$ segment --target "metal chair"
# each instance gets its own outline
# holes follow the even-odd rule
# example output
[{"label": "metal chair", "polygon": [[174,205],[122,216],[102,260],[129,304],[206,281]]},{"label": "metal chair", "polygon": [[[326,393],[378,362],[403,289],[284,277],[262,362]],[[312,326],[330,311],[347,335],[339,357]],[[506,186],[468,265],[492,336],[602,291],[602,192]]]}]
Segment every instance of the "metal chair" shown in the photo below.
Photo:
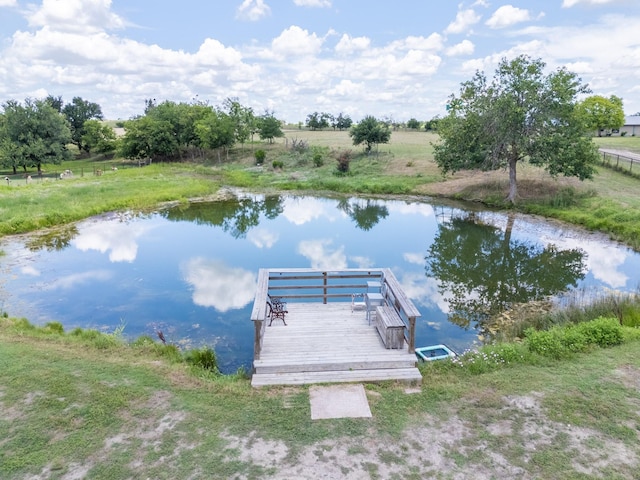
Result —
[{"label": "metal chair", "polygon": [[351,310],[352,314],[355,310],[362,310],[366,308],[366,303],[364,298],[364,294],[352,294]]},{"label": "metal chair", "polygon": [[286,327],[287,324],[285,318],[285,316],[288,312],[284,307],[282,303],[274,304],[269,300],[267,300],[267,304],[269,311],[267,315],[270,319],[269,326],[271,326],[274,319],[281,319]]}]

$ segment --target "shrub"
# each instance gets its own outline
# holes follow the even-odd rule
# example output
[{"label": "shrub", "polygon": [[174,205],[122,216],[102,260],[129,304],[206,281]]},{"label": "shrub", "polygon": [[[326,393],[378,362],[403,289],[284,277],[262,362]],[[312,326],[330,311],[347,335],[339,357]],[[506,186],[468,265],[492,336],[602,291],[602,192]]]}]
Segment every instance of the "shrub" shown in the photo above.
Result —
[{"label": "shrub", "polygon": [[303,139],[299,140],[295,138],[291,140],[291,150],[295,152],[302,153],[306,152],[309,148],[308,142],[304,140]]},{"label": "shrub", "polygon": [[45,324],[45,329],[52,333],[61,334],[65,333],[64,332],[64,328],[63,326],[60,322],[54,321],[53,322],[49,322]]},{"label": "shrub", "polygon": [[313,163],[315,167],[320,167],[324,164],[324,160],[322,154],[318,152],[315,152],[313,156]]},{"label": "shrub", "polygon": [[262,165],[264,162],[266,158],[266,153],[263,149],[259,149],[254,152],[254,156],[257,165]]},{"label": "shrub", "polygon": [[597,319],[579,324],[575,328],[581,332],[586,338],[588,343],[600,346],[601,347],[608,347],[621,344],[623,340],[623,335],[621,326],[617,320],[613,318],[598,317]]},{"label": "shrub", "polygon": [[284,162],[280,160],[274,160],[272,163],[272,167],[275,169],[280,168],[281,170],[284,166]]},{"label": "shrub", "polygon": [[337,168],[338,172],[347,173],[349,170],[351,158],[351,150],[344,150],[339,152],[337,156],[337,161],[338,163]]},{"label": "shrub", "polygon": [[188,364],[207,370],[214,372],[218,372],[217,359],[214,350],[209,347],[202,347],[204,348],[191,350],[186,353],[185,359]]},{"label": "shrub", "polygon": [[530,351],[538,354],[556,359],[559,359],[568,356],[569,353],[561,341],[556,328],[544,331],[537,331],[531,328],[530,328],[525,331],[525,341],[527,346]]}]

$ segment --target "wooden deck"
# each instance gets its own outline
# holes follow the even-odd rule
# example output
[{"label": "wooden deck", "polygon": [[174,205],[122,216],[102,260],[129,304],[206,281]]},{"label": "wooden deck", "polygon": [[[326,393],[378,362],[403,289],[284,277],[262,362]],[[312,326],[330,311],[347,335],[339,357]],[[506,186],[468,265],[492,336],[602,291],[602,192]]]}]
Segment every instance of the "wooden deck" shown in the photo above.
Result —
[{"label": "wooden deck", "polygon": [[254,359],[254,373],[252,379],[252,386],[311,384],[316,383],[400,381],[418,384],[423,380],[416,366],[417,360],[411,348],[395,349],[386,349],[375,327],[375,318],[368,324],[365,310],[351,311],[351,302],[307,303],[288,302],[286,318],[287,327],[280,321],[274,321],[272,326],[263,326],[259,358]]}]

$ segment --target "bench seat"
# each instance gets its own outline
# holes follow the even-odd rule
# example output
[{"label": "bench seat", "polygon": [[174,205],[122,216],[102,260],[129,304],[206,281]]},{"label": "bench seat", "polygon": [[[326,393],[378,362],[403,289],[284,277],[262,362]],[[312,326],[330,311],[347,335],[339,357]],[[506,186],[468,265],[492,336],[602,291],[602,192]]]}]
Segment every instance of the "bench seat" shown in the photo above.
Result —
[{"label": "bench seat", "polygon": [[384,344],[387,349],[402,349],[404,345],[404,331],[405,325],[393,306],[378,306],[376,309],[376,328]]}]

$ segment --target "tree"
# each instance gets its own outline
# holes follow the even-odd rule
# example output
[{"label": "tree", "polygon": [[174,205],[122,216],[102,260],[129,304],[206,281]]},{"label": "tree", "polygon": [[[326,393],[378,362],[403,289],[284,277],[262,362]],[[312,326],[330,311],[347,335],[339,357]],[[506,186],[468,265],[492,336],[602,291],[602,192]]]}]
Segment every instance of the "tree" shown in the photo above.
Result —
[{"label": "tree", "polygon": [[622,99],[613,95],[608,98],[596,95],[587,98],[580,103],[580,113],[589,130],[598,132],[598,137],[602,136],[602,132],[609,133],[613,129],[618,129],[624,125],[625,118]]},{"label": "tree", "polygon": [[352,125],[352,119],[347,115],[343,115],[342,111],[335,119],[334,122],[334,128],[338,128],[338,130],[343,131],[341,130],[349,129]]},{"label": "tree", "polygon": [[417,119],[413,118],[412,118],[408,120],[406,126],[408,127],[406,128],[417,130],[420,128],[420,123]]},{"label": "tree", "polygon": [[76,145],[79,150],[87,150],[82,141],[82,137],[85,133],[84,124],[87,120],[94,119],[102,120],[103,118],[101,107],[96,103],[89,102],[84,100],[80,97],[74,97],[71,103],[64,105],[61,111],[69,123],[72,137],[72,143]]},{"label": "tree", "polygon": [[179,149],[179,145],[171,123],[165,120],[156,119],[150,116],[144,116],[125,122],[125,135],[121,138],[120,152],[123,157],[132,159],[141,160],[163,158],[171,158],[177,156]]},{"label": "tree", "polygon": [[0,162],[4,167],[11,168],[15,174],[18,168],[23,168],[26,173],[27,168],[34,167],[40,172],[42,164],[59,164],[64,160],[71,159],[71,154],[66,147],[71,139],[71,133],[64,118],[45,100],[36,100],[26,99],[23,107],[19,102],[12,100],[6,102],[3,106],[4,113],[0,122]]},{"label": "tree", "polygon": [[117,139],[114,130],[109,126],[96,119],[86,120],[84,127],[85,133],[82,138],[83,145],[88,152],[92,152],[104,154],[114,152],[117,147]]},{"label": "tree", "polygon": [[[200,141],[202,147],[210,149],[222,149],[227,153],[228,149],[232,147],[235,141],[235,124],[233,118],[226,113],[221,111],[212,110],[205,118],[196,123],[195,128],[196,133]],[[218,161],[221,161],[220,151],[218,151]]]},{"label": "tree", "polygon": [[226,110],[226,112],[230,117],[234,123],[235,135],[235,140],[244,146],[244,145],[249,139],[255,126],[255,116],[252,108],[242,106],[237,99],[232,98],[228,98],[223,102],[223,106]]},{"label": "tree", "polygon": [[576,96],[589,92],[577,76],[563,68],[546,76],[542,73],[545,65],[541,60],[522,55],[510,61],[503,59],[500,63],[493,80],[489,84],[483,73],[477,72],[472,80],[462,83],[459,96],[451,95],[449,114],[438,123],[438,132],[442,140],[434,146],[435,161],[443,173],[453,172],[463,169],[497,170],[503,168],[509,170],[509,188],[508,201],[515,204],[518,199],[516,169],[519,162],[529,161],[533,165],[542,166],[552,175],[575,176],[582,180],[592,177],[598,150],[587,135],[584,122],[579,119]]},{"label": "tree", "polygon": [[386,143],[390,140],[391,132],[388,125],[378,120],[372,116],[366,116],[363,120],[356,125],[351,127],[349,134],[353,141],[353,145],[359,145],[363,143],[366,145],[365,150],[369,154],[371,151],[373,146],[382,143]]},{"label": "tree", "polygon": [[440,118],[441,117],[437,116],[426,122],[425,123],[425,128],[424,126],[425,131],[437,131]]},{"label": "tree", "polygon": [[313,131],[317,130],[321,130],[330,126],[330,124],[333,120],[333,115],[325,112],[317,113],[319,112],[314,112],[308,115],[306,121],[306,126]]},{"label": "tree", "polygon": [[268,140],[269,143],[273,143],[274,138],[283,137],[284,135],[281,128],[281,122],[275,117],[273,112],[266,111],[263,115],[259,117],[258,124],[258,131],[260,138],[264,140]]}]

